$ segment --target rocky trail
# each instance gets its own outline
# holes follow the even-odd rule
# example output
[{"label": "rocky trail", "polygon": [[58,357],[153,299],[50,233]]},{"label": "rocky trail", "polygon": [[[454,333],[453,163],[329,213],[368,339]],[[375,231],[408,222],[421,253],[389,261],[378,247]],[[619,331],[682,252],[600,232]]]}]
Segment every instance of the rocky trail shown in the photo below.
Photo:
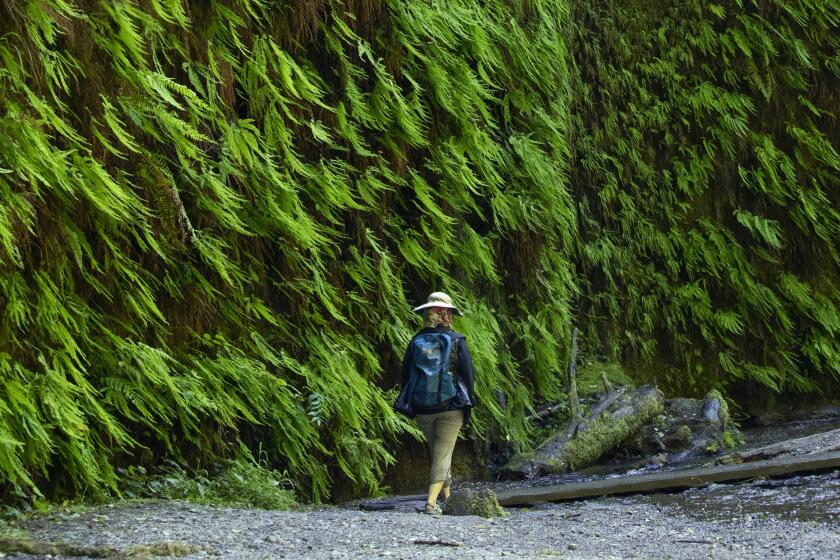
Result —
[{"label": "rocky trail", "polygon": [[[305,507],[290,511],[221,508],[174,501],[128,501],[75,511],[56,511],[5,522],[0,533],[0,558],[84,560],[91,558],[136,560],[158,558],[220,558],[237,560],[280,558],[332,559],[339,558],[416,558],[425,554],[437,558],[701,559],[714,558],[753,559],[840,559],[840,469],[816,474],[802,474],[778,479],[756,478],[735,484],[710,484],[680,492],[662,492],[505,508],[503,516],[489,519],[472,515],[427,516],[415,512],[408,502],[395,511],[360,511],[358,501],[339,506]],[[765,431],[747,434],[748,449],[760,450],[756,457],[764,458],[781,451],[794,457],[804,451],[835,450],[837,420],[831,423],[801,424],[772,428],[772,440]],[[579,472],[542,478],[489,484],[464,482],[456,488],[455,495],[492,489],[501,497],[508,490],[590,476]],[[623,478],[644,474],[643,470],[605,476]]]},{"label": "rocky trail", "polygon": [[[324,559],[347,558],[416,558],[424,554],[437,558],[567,558],[571,559],[610,558],[738,559],[771,558],[840,559],[840,472],[772,481],[761,480],[733,485],[714,485],[677,494],[659,494],[542,505],[526,509],[507,508],[505,517],[488,519],[472,516],[445,516],[437,518],[416,513],[365,512],[349,507],[325,507],[286,512],[216,508],[180,502],[125,502],[77,513],[52,513],[6,526],[6,534],[15,534],[18,544],[25,541],[43,546],[32,554],[11,551],[6,538],[4,557],[25,560],[37,558],[76,559],[103,557],[140,559],[160,557],[248,559],[291,558]],[[46,543],[64,544],[65,554],[56,547],[47,553]],[[81,548],[96,555],[78,555]]]}]

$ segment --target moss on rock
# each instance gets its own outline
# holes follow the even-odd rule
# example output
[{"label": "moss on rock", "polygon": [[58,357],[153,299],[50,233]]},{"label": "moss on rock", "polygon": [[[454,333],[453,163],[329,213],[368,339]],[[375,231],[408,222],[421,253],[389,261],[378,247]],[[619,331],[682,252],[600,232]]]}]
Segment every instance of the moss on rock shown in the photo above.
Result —
[{"label": "moss on rock", "polygon": [[687,445],[689,443],[692,436],[692,432],[690,427],[684,424],[679,426],[676,432],[676,436]]},{"label": "moss on rock", "polygon": [[720,407],[718,413],[721,422],[725,425],[731,423],[731,418],[727,402],[718,389],[712,389],[705,395],[706,399],[714,399],[718,400]]},{"label": "moss on rock", "polygon": [[[744,442],[743,435],[738,426],[732,418],[727,401],[718,389],[712,389],[706,395],[706,399],[717,399],[720,405],[718,415],[723,428],[723,433],[720,442],[719,447],[723,449],[729,449],[733,448],[737,445]],[[709,450],[716,453],[720,449]]]},{"label": "moss on rock", "polygon": [[561,472],[584,467],[593,463],[607,451],[618,445],[644,426],[654,421],[662,412],[663,408],[661,394],[657,391],[651,391],[643,397],[639,405],[635,407],[633,413],[619,418],[609,415],[602,416],[597,419],[584,431],[575,438],[569,441],[561,458],[548,462],[550,472]]},{"label": "moss on rock", "polygon": [[453,493],[447,501],[444,510],[444,514],[461,516],[470,515],[474,515],[487,518],[498,517],[504,515],[504,511],[499,503],[496,495],[493,491],[485,489],[476,491],[467,489]]},{"label": "moss on rock", "polygon": [[580,397],[586,397],[594,395],[604,390],[604,386],[602,380],[602,375],[606,377],[609,382],[616,386],[620,386],[633,387],[635,384],[633,380],[625,371],[621,364],[614,362],[610,362],[591,361],[585,363],[577,370],[576,377],[576,389]]}]

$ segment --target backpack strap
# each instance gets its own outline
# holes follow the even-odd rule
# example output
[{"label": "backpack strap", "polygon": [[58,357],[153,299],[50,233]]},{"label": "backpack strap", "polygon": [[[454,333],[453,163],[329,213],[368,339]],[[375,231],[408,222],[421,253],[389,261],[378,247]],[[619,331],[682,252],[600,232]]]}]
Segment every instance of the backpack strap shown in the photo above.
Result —
[{"label": "backpack strap", "polygon": [[[449,371],[450,361],[454,339],[450,334],[451,330],[446,332],[440,333],[443,338],[446,342],[445,343],[444,354],[446,370],[451,376],[453,372]],[[438,378],[437,390],[438,394],[438,402],[442,402],[442,395],[443,375],[441,374]]]},{"label": "backpack strap", "polygon": [[448,366],[452,375],[458,377],[458,363],[460,356],[460,340],[467,338],[463,335],[454,331],[449,331],[449,335],[451,340],[452,348],[449,358]]}]

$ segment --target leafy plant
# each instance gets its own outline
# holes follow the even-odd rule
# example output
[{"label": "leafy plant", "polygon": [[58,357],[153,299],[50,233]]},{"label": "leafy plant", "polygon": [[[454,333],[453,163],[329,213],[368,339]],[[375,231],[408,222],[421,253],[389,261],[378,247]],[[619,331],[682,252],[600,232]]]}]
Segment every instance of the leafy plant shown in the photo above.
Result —
[{"label": "leafy plant", "polygon": [[265,449],[268,463],[290,474],[300,494],[323,500],[336,480],[350,481],[358,491],[375,492],[401,433],[417,431],[392,412],[384,391],[396,383],[399,358],[417,322],[409,309],[434,289],[450,291],[468,315],[457,327],[469,335],[480,377],[475,434],[524,441],[530,429],[524,418],[533,395],[560,393],[559,370],[575,287],[571,259],[576,217],[568,186],[568,84],[562,3],[516,4],[465,0],[444,4],[401,0],[349,4],[330,0],[315,11],[261,0],[81,2],[76,0],[28,0],[0,3],[0,312],[0,479],[12,493],[61,495],[119,488],[118,464],[145,464],[160,456],[194,466],[235,457],[241,444]]},{"label": "leafy plant", "polygon": [[386,391],[397,383],[400,356],[418,322],[409,309],[433,290],[448,290],[466,313],[455,326],[467,335],[479,375],[472,437],[527,444],[532,403],[561,398],[571,323],[581,325],[592,354],[608,353],[674,390],[698,392],[748,381],[774,391],[815,391],[838,373],[840,330],[837,239],[840,228],[835,85],[840,74],[837,2],[785,0],[709,3],[692,0],[653,5],[630,1],[595,6],[578,0],[501,1],[326,0],[313,9],[262,0],[132,1],[25,0],[0,3],[0,408],[0,481],[7,496],[52,496],[119,488],[118,464],[147,464],[162,456],[194,466],[236,458],[241,445],[265,450],[267,463],[289,474],[299,494],[324,500],[337,480],[361,492],[375,492],[401,435],[417,431],[391,410]]},{"label": "leafy plant", "polygon": [[235,460],[217,466],[213,475],[204,470],[190,472],[178,463],[168,462],[154,474],[149,474],[142,466],[125,469],[121,492],[127,498],[180,499],[202,504],[222,505],[232,507],[284,510],[296,505],[292,482],[282,474],[249,460]]},{"label": "leafy plant", "polygon": [[835,62],[840,45],[840,7],[836,2],[783,0],[709,3],[689,0],[651,5],[630,1],[597,7],[573,0],[569,47],[575,91],[571,110],[574,153],[571,179],[580,208],[580,251],[581,321],[594,348],[632,364],[637,377],[655,381],[673,392],[701,395],[710,388],[754,387],[753,392],[810,392],[837,387],[840,359],[840,283],[840,219],[837,99],[832,93],[840,77]]}]

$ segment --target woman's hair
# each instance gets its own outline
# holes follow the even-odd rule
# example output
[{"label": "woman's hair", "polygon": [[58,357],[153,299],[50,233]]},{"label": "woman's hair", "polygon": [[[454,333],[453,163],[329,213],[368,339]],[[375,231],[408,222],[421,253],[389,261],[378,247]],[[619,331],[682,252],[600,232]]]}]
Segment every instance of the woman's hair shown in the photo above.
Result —
[{"label": "woman's hair", "polygon": [[423,310],[423,315],[425,327],[430,328],[451,327],[453,313],[452,309],[440,307],[430,307]]}]

